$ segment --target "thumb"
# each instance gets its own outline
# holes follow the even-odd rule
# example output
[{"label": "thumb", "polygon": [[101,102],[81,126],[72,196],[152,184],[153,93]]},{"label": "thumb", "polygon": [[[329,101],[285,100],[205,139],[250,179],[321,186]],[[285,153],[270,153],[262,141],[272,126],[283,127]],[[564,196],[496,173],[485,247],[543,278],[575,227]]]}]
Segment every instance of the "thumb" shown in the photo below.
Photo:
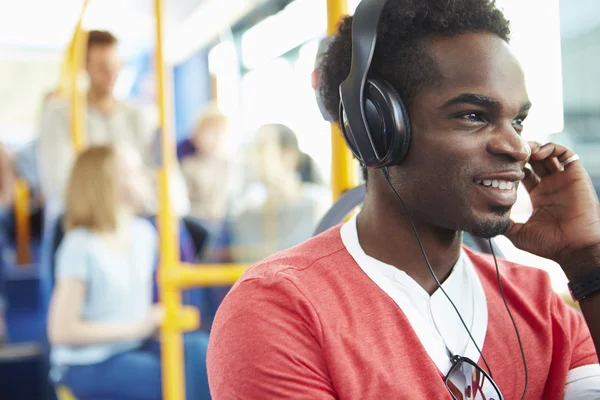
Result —
[{"label": "thumb", "polygon": [[504,236],[508,238],[517,248],[521,248],[520,244],[521,246],[524,224],[522,223],[516,223],[511,218],[508,228],[504,234]]}]

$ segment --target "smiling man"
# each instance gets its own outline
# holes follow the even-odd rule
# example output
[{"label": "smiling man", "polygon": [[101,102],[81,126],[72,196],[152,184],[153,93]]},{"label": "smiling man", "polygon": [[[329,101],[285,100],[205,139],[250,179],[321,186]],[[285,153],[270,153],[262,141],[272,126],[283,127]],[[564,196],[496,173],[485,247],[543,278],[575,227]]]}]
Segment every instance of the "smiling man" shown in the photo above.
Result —
[{"label": "smiling man", "polygon": [[[368,187],[364,205],[357,217],[297,247],[274,256],[250,269],[231,291],[218,311],[211,336],[208,359],[210,389],[215,399],[520,399],[600,399],[600,370],[596,348],[600,348],[600,284],[600,205],[587,175],[573,152],[556,144],[527,143],[521,135],[530,104],[521,67],[509,48],[509,24],[491,0],[389,0],[382,11],[370,74],[388,82],[406,104],[412,133],[409,152],[402,160],[384,168],[365,168]],[[505,233],[516,246],[561,264],[586,318],[569,307],[553,292],[546,272],[476,253],[462,245],[462,231],[487,238]],[[353,17],[344,18],[321,66],[320,80],[324,102],[330,114],[339,115],[340,86],[350,73]],[[526,224],[511,223],[510,214],[520,183],[529,191],[535,212]],[[363,0],[364,10],[380,0]]]}]

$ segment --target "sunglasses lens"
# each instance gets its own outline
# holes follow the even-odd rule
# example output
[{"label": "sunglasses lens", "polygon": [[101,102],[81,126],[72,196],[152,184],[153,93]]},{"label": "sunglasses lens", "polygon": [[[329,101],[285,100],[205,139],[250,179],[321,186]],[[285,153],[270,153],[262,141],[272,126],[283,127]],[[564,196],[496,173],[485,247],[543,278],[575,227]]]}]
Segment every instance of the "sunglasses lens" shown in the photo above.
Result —
[{"label": "sunglasses lens", "polygon": [[502,396],[489,376],[480,368],[466,361],[461,360],[453,367],[450,373],[446,378],[445,382],[448,389],[455,400],[503,400]]}]

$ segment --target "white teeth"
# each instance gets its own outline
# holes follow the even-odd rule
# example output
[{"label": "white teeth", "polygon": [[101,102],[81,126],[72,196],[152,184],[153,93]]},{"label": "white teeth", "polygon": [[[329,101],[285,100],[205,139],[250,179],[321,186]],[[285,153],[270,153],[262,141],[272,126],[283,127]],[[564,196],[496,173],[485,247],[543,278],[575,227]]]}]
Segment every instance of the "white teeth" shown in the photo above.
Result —
[{"label": "white teeth", "polygon": [[515,188],[516,186],[516,182],[511,181],[499,180],[475,180],[474,182],[477,184],[483,185],[483,186],[496,188],[500,190],[511,190]]}]

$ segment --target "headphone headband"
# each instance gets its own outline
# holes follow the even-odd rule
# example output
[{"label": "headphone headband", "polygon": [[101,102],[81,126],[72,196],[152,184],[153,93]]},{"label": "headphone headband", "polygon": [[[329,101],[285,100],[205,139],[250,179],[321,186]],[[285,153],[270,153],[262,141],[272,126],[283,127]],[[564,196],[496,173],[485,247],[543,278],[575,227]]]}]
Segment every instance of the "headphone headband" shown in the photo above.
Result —
[{"label": "headphone headband", "polygon": [[384,8],[389,0],[362,0],[357,8],[352,21],[352,54],[349,76],[339,85],[340,105],[340,121],[346,141],[354,154],[364,166],[379,168],[400,162],[407,153],[410,139],[410,127],[406,110],[399,96],[391,85],[383,79],[371,76],[369,72],[376,47],[379,22]]},{"label": "headphone headband", "polygon": [[[377,42],[377,33],[380,16],[388,0],[362,0],[357,7],[352,22],[352,52],[351,67],[349,75],[341,84],[339,88],[341,101],[348,123],[352,128],[354,135],[357,140],[370,137],[365,113],[363,96],[365,85]],[[360,99],[360,101],[344,101],[344,99]]]}]

